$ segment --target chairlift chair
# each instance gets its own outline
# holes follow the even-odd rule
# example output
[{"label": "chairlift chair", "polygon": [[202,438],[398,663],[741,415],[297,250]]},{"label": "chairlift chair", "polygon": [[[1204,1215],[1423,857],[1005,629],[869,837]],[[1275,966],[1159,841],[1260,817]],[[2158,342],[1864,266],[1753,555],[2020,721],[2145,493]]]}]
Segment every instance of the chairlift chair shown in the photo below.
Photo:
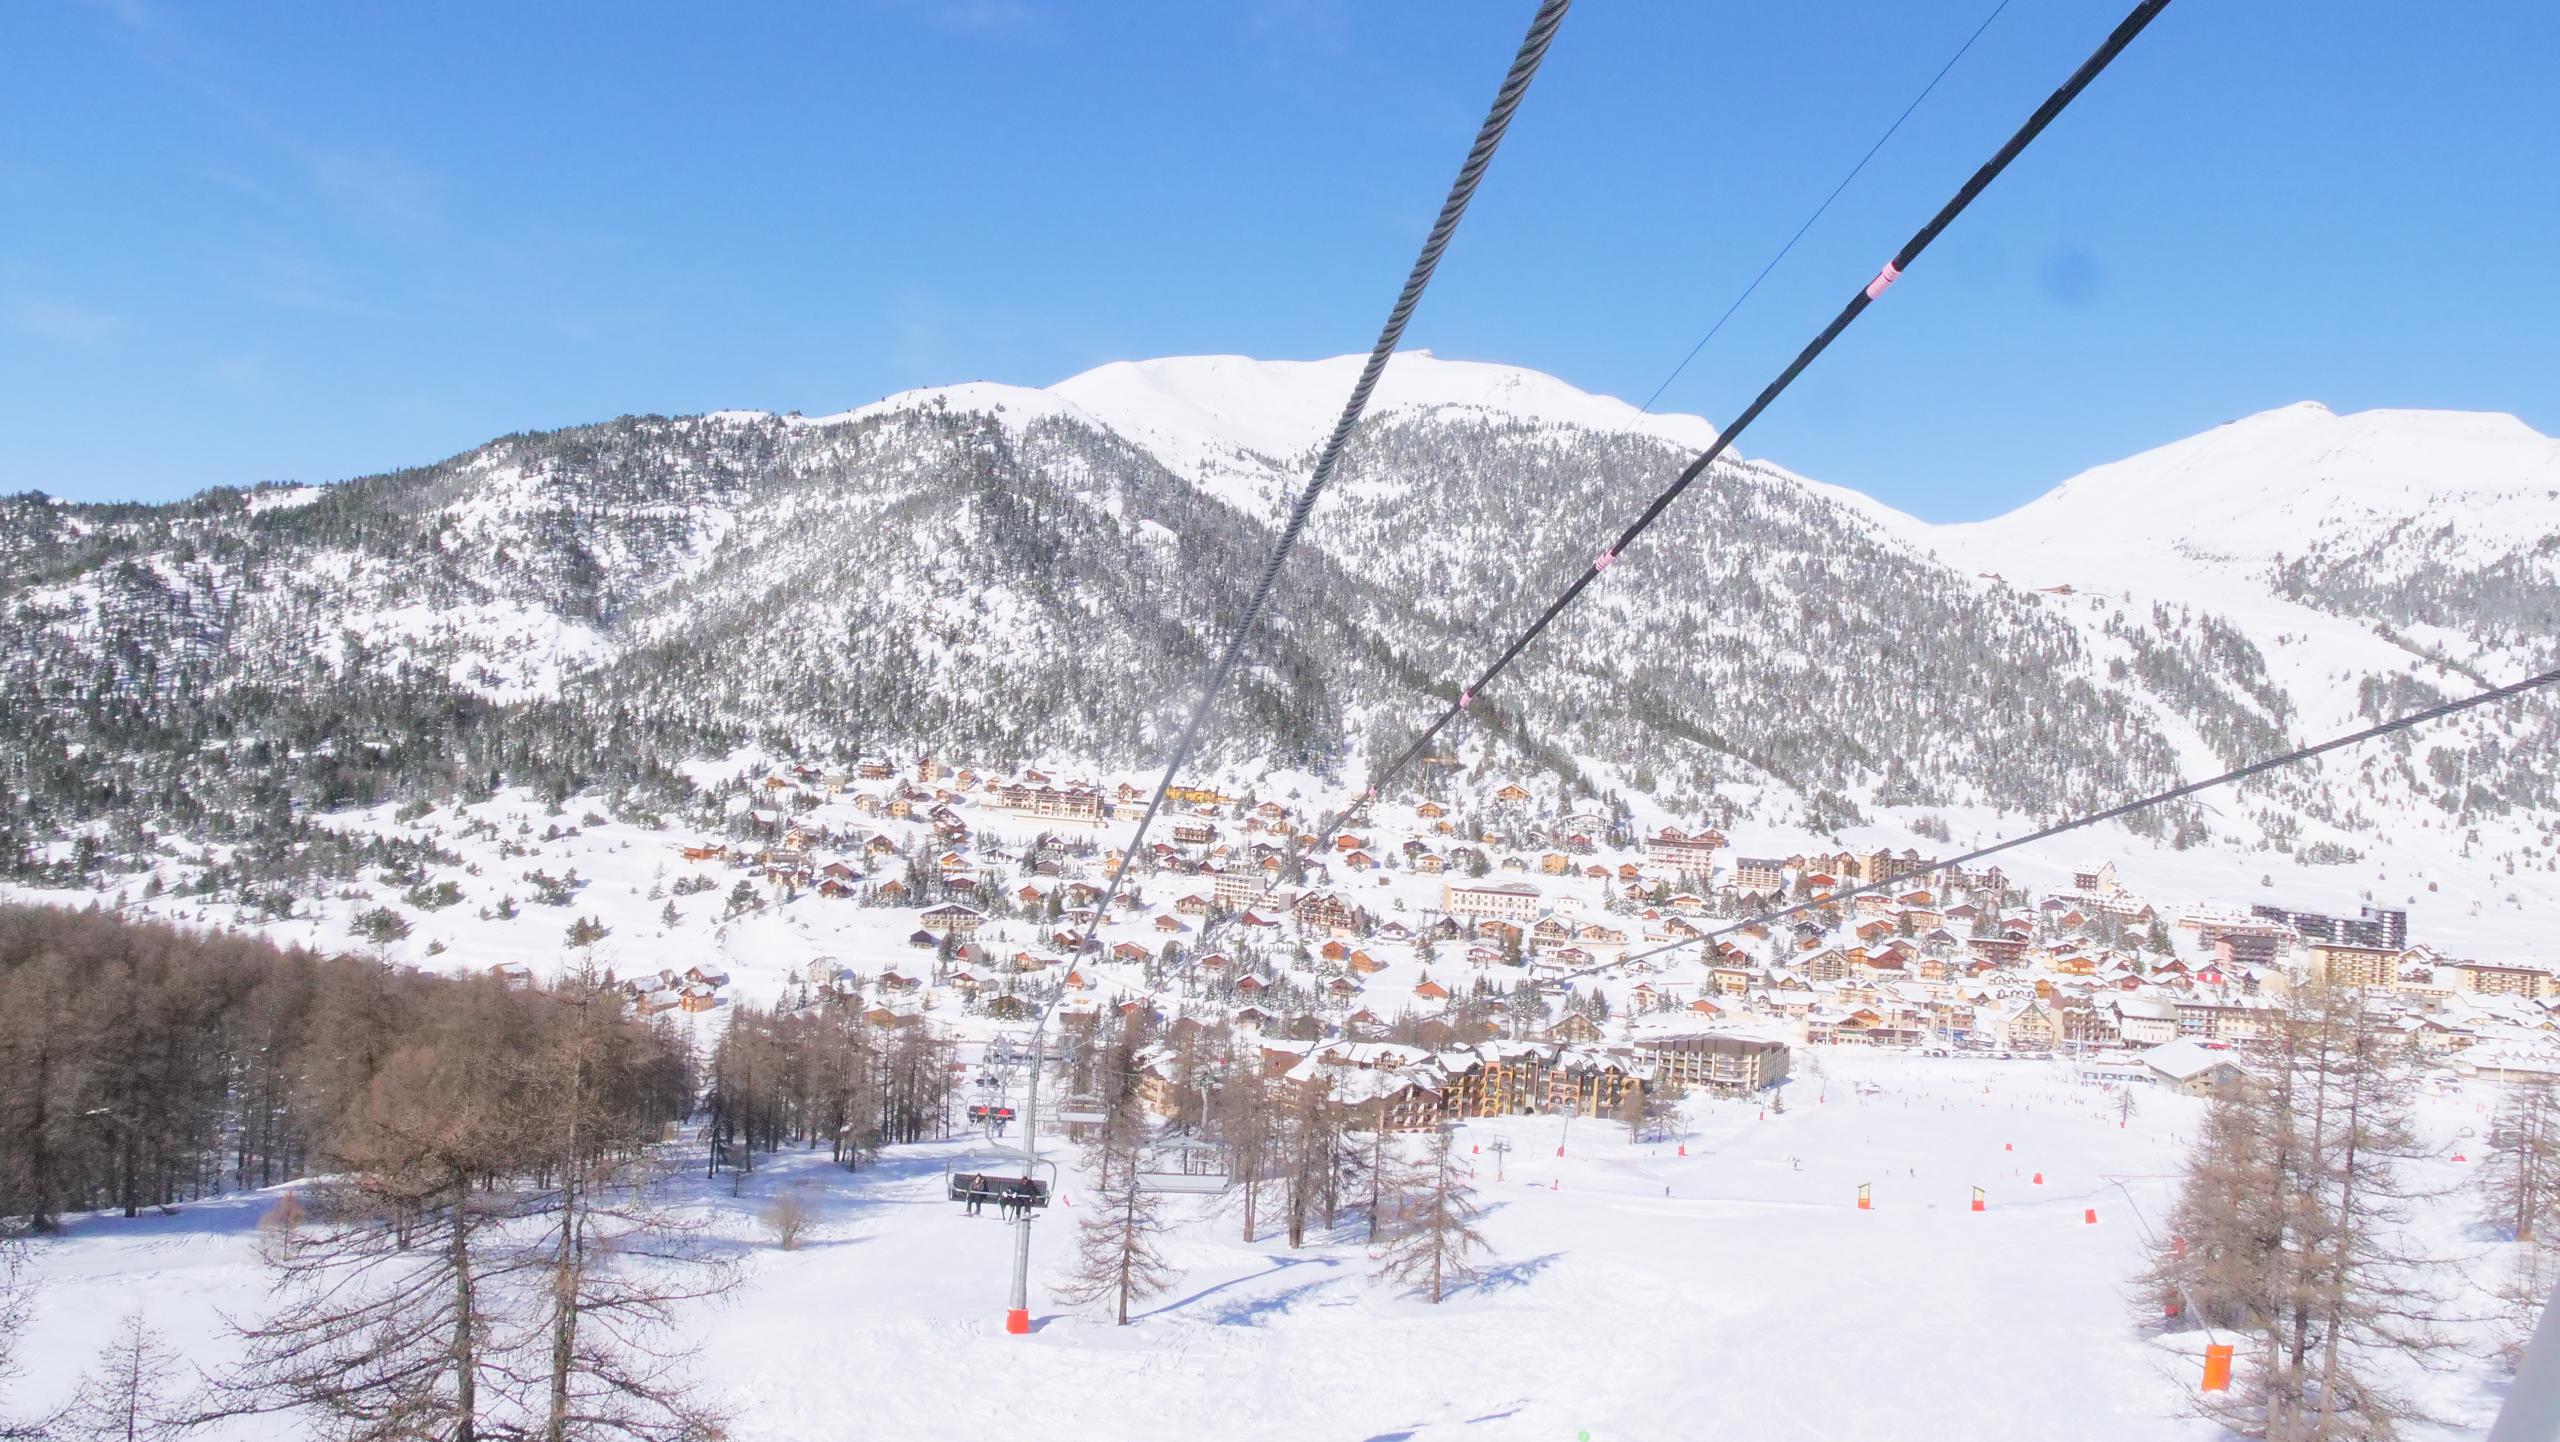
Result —
[{"label": "chairlift chair", "polygon": [[973,1215],[990,1204],[1009,1214],[1015,1210],[1030,1211],[1046,1209],[1055,1190],[1056,1164],[1043,1160],[1036,1164],[1049,1172],[1048,1178],[1024,1174],[1024,1162],[1019,1156],[983,1155],[950,1159],[944,1166],[946,1199],[965,1204]]},{"label": "chairlift chair", "polygon": [[1207,1195],[1223,1192],[1233,1183],[1222,1148],[1213,1143],[1187,1137],[1168,1140],[1149,1149],[1136,1173],[1139,1188],[1145,1192]]}]

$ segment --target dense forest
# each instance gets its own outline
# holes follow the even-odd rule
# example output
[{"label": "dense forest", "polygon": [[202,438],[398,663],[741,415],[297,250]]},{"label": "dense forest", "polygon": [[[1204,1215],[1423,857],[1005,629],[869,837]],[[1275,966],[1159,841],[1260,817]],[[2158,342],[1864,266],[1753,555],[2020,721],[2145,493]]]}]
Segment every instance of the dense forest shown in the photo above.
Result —
[{"label": "dense forest", "polygon": [[230,1192],[274,1188],[261,1228],[274,1283],[270,1308],[234,1324],[244,1360],[181,1389],[164,1365],[168,1347],[137,1317],[68,1413],[30,1420],[0,1409],[0,1436],[170,1436],[214,1418],[294,1412],[329,1436],[709,1439],[721,1423],[686,1383],[677,1312],[732,1285],[734,1264],[664,1184],[685,1167],[743,1175],[777,1147],[827,1145],[840,1164],[858,1167],[883,1144],[946,1133],[951,1095],[947,1046],[914,1029],[874,1029],[852,1007],[745,1016],[699,1061],[689,1035],[637,1016],[611,975],[577,971],[546,987],[445,975],[124,921],[104,912],[0,908],[0,1168],[0,1313],[11,1331],[30,1324],[24,1248],[43,1245],[69,1212],[173,1209]]}]

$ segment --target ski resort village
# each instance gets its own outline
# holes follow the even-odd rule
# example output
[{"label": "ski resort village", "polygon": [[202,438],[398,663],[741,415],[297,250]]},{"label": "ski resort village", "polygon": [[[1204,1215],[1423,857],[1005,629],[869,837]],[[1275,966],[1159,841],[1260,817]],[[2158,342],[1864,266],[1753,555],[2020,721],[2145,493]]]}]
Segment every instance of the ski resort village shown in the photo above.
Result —
[{"label": "ski resort village", "polygon": [[0,110],[0,1442],[2560,1442],[2560,377],[2558,8],[1975,0],[1843,7],[890,0],[764,8],[103,4],[18,6]]},{"label": "ski resort village", "polygon": [[[1443,774],[1429,792],[1340,814],[1311,801],[1183,788],[1146,853],[1131,860],[1111,844],[1147,805],[1140,785],[920,759],[750,767],[715,785],[727,823],[714,832],[644,831],[502,801],[355,819],[420,844],[414,860],[268,931],[281,941],[373,949],[415,964],[543,982],[569,958],[609,973],[642,1015],[826,1009],[952,1041],[981,1041],[1053,1009],[1068,1027],[1128,1026],[1147,1041],[1138,1076],[1159,1113],[1196,1117],[1197,1037],[1250,1042],[1271,1066],[1383,1109],[1393,1130],[1476,1114],[1630,1112],[1648,1089],[1762,1093],[1788,1078],[1790,1050],[1812,1044],[2068,1058],[2091,1084],[2163,1085],[2192,1094],[2242,1075],[2296,978],[2362,988],[2443,1076],[2560,1075],[2560,979],[2538,953],[2458,954],[2411,930],[2409,910],[2363,902],[2334,913],[2249,898],[2249,887],[2155,900],[2102,857],[2030,881],[1999,866],[1943,866],[1914,847],[1827,850],[1820,839],[1748,827],[1763,855],[1742,854],[1713,817],[1645,824],[1623,805],[1570,796],[1553,780]],[[243,917],[187,903],[206,873],[176,865],[120,892],[138,913],[237,924]]]},{"label": "ski resort village", "polygon": [[[2302,1063],[2311,997],[2356,996],[2364,1067],[2388,1051],[2395,1174],[2370,1220],[2393,1257],[2461,1260],[2435,1293],[2466,1317],[2365,1365],[2445,1436],[2496,1403],[2497,1358],[2522,1338],[2540,1244],[2483,1230],[2483,1216],[2530,1228],[2560,1155],[2528,1128],[2559,1124],[2560,989],[2532,951],[2463,954],[2429,940],[2425,905],[2331,907],[2139,844],[2116,857],[1959,867],[1914,844],[1839,846],[1718,813],[1675,817],[1533,774],[1440,758],[1415,792],[1348,809],[1307,776],[1179,790],[1139,855],[1115,849],[1149,793],[1071,771],[879,756],[827,763],[738,756],[700,769],[702,824],[627,820],[522,794],[340,813],[327,821],[387,863],[324,897],[260,913],[203,899],[218,850],[148,871],[92,905],[460,978],[505,998],[605,995],[699,1073],[703,1101],[666,1126],[648,1213],[597,1221],[626,1238],[689,1235],[723,1249],[721,1282],[670,1276],[662,1351],[683,1360],[681,1402],[749,1437],[815,1436],[857,1414],[859,1435],[924,1435],[955,1393],[993,1426],[1057,1425],[1047,1392],[1102,1387],[1146,1414],[1065,1435],[1296,1437],[1322,1435],[1674,1437],[1723,1418],[1835,1437],[1898,1437],[1922,1394],[1932,1417],[2021,1438],[2020,1407],[2094,1438],[2218,1435],[2195,1408],[2237,1334],[2182,1269],[2222,1227],[2182,1184],[2194,1157],[2219,1155],[2217,1106],[2252,1115]],[[279,1239],[329,1189],[292,1176],[290,1145],[248,1137],[209,1157],[168,1136],[100,1172],[100,1209],[36,1252],[45,1339],[26,1395],[68,1400],[92,1353],[167,1367],[156,1407],[209,1406],[192,1386],[274,1385],[275,1341],[224,1322],[266,1306]],[[1371,1328],[1447,1383],[1418,1392],[1358,1356]],[[1005,1271],[1015,1229],[1031,1236],[1026,1339],[1008,1336]],[[1863,1336],[1855,1384],[1826,1383],[1806,1353],[1839,1334]],[[1689,1329],[1630,1324],[1678,1298],[1714,1320],[1704,1354]],[[1939,1333],[1998,1338],[1951,1375]],[[1544,1345],[1557,1332],[1615,1336],[1599,1357]],[[265,1436],[255,1418],[223,1416],[208,1435]],[[991,1372],[1035,1379],[1019,1396],[985,1389]],[[1926,1327],[1907,1313],[1913,1286],[1936,1300]]]}]

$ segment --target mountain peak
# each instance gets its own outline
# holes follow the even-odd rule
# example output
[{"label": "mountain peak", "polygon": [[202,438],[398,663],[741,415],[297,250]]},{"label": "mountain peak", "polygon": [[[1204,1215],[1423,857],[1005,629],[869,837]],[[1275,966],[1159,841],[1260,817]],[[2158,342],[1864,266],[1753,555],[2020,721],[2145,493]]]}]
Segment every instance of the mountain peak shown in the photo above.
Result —
[{"label": "mountain peak", "polygon": [[2332,524],[2344,517],[2459,521],[2486,497],[2542,498],[2560,485],[2560,441],[2540,434],[2510,414],[2384,408],[2343,414],[2306,400],[2259,413],[2077,475],[2019,509],[1981,525],[1982,531],[2013,539],[2191,539],[2221,551],[2274,553],[2297,548],[2315,515]]},{"label": "mountain peak", "polygon": [[[1322,444],[1366,358],[1349,354],[1311,361],[1262,360],[1238,355],[1205,355],[1109,363],[1059,382],[1049,391],[1126,434],[1156,446],[1243,452],[1282,462]],[[1385,369],[1367,412],[1373,416],[1416,410],[1477,410],[1496,415],[1648,435],[1693,450],[1712,444],[1716,432],[1704,419],[1686,415],[1652,415],[1614,397],[1589,393],[1551,375],[1517,366],[1445,359],[1419,349],[1397,352]]]}]

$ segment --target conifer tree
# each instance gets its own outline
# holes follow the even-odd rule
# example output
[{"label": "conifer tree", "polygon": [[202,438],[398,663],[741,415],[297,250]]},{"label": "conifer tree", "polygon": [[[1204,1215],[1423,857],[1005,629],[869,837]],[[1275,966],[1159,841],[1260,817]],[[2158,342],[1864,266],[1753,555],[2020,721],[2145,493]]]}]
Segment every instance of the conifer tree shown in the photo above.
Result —
[{"label": "conifer tree", "polygon": [[56,1423],[56,1435],[79,1442],[165,1442],[188,1431],[191,1420],[181,1400],[171,1394],[182,1369],[176,1353],[136,1312],[127,1316],[82,1382],[66,1414]]},{"label": "conifer tree", "polygon": [[1376,1277],[1411,1288],[1436,1305],[1452,1290],[1478,1279],[1482,1271],[1478,1256],[1488,1245],[1475,1224],[1481,1213],[1463,1163],[1454,1156],[1455,1129],[1446,1125],[1433,1129],[1419,1158],[1406,1158],[1392,1148],[1386,1149],[1385,1219],[1382,1238],[1372,1251]]},{"label": "conifer tree", "polygon": [[2425,1285],[2428,1259],[2410,1254],[2401,1240],[2410,1191],[2399,1164],[2415,1150],[2408,1125],[2409,1055],[2406,1044],[2356,988],[2305,985],[2289,997],[2263,1055],[2269,1074],[2216,1096],[2166,1232],[2145,1276],[2158,1295],[2186,1297],[2205,1323],[2238,1332],[2251,1343],[2231,1393],[2200,1396],[2199,1406],[2217,1420],[2276,1442],[2378,1442],[2415,1413],[2408,1401],[2374,1380],[2392,1355],[2420,1358],[2440,1343],[2429,1325],[2439,1302]]},{"label": "conifer tree", "polygon": [[1148,1190],[1140,1167],[1148,1130],[1142,1111],[1133,1105],[1114,1108],[1099,1138],[1089,1150],[1089,1161],[1098,1181],[1078,1222],[1076,1263],[1061,1298],[1076,1306],[1107,1300],[1114,1310],[1117,1325],[1128,1325],[1131,1305],[1162,1293],[1178,1275],[1157,1244],[1166,1225],[1162,1196]]}]

